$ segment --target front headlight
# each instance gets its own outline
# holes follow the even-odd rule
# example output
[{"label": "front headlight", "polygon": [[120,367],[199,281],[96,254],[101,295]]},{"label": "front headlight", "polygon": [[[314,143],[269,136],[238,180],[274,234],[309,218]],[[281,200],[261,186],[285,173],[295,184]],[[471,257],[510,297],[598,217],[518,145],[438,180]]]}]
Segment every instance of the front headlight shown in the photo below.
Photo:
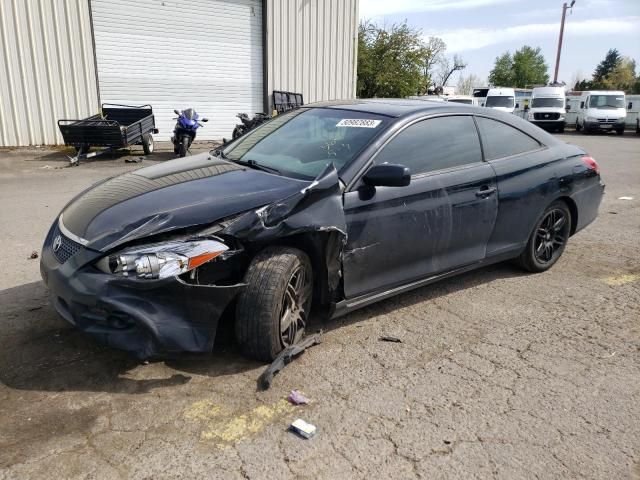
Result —
[{"label": "front headlight", "polygon": [[183,274],[213,259],[228,250],[227,246],[215,240],[205,239],[189,241],[173,241],[132,247],[104,257],[95,264],[97,268],[105,273],[142,279],[161,279]]},{"label": "front headlight", "polygon": [[598,120],[595,117],[587,116],[585,120],[589,122],[595,122]]}]

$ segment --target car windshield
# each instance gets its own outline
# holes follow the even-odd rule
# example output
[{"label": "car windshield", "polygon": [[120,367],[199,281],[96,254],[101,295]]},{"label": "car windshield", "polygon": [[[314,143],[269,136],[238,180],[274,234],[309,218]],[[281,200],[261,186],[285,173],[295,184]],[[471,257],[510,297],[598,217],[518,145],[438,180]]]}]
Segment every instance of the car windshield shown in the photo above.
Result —
[{"label": "car windshield", "polygon": [[624,108],[625,106],[624,97],[619,95],[591,95],[589,106],[593,108]]},{"label": "car windshield", "polygon": [[368,113],[328,108],[302,108],[277,116],[234,142],[222,151],[223,156],[229,159],[300,179],[313,179],[332,162],[338,171],[349,163],[371,140],[381,132],[387,122],[387,117]]},{"label": "car windshield", "polygon": [[514,96],[488,96],[485,105],[487,107],[499,107],[514,108]]},{"label": "car windshield", "polygon": [[186,118],[190,120],[194,120],[197,115],[197,113],[191,108],[189,108],[182,111],[182,115]]},{"label": "car windshield", "polygon": [[532,99],[531,106],[533,108],[549,107],[554,108],[563,108],[564,104],[564,98],[544,98],[538,97]]}]

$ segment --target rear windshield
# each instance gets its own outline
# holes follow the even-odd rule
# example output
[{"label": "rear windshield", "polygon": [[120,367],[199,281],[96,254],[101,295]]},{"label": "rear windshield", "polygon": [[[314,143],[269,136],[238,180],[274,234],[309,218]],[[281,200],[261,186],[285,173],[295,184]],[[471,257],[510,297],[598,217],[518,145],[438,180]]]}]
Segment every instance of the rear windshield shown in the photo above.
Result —
[{"label": "rear windshield", "polygon": [[564,99],[560,98],[533,98],[531,105],[532,108],[539,108],[543,107],[550,108],[562,108],[564,105]]},{"label": "rear windshield", "polygon": [[625,108],[624,96],[616,95],[591,95],[589,106],[593,108]]},{"label": "rear windshield", "polygon": [[489,96],[486,100],[485,107],[503,107],[512,108],[514,105],[514,96]]},{"label": "rear windshield", "polygon": [[317,108],[301,108],[275,117],[258,128],[250,132],[223,150],[223,155],[232,160],[251,162],[277,170],[284,175],[304,179],[312,179],[322,172],[328,164],[333,163],[338,171],[348,164],[369,142],[383,130],[388,121],[388,117],[368,113],[337,109]]}]

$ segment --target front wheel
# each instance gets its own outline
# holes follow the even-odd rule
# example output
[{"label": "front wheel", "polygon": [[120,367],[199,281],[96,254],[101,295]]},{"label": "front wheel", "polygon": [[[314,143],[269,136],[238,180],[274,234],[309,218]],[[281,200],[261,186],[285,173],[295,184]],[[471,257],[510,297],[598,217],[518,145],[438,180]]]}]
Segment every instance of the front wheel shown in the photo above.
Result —
[{"label": "front wheel", "polygon": [[178,148],[178,154],[181,158],[186,156],[189,146],[189,137],[186,135],[180,139],[180,142]]},{"label": "front wheel", "polygon": [[303,336],[312,301],[313,281],[311,264],[307,255],[298,249],[286,247],[268,247],[254,257],[245,276],[246,287],[239,296],[236,312],[235,332],[237,341],[244,355],[262,361],[271,361],[285,348],[298,342]]},{"label": "front wheel", "polygon": [[532,232],[524,250],[516,260],[517,264],[524,269],[533,272],[542,272],[554,265],[563,253],[570,234],[571,226],[571,212],[565,203],[557,200],[546,208]]},{"label": "front wheel", "polygon": [[238,126],[235,127],[232,133],[232,139],[234,140],[238,138],[243,135],[244,131],[244,128],[238,125]]}]

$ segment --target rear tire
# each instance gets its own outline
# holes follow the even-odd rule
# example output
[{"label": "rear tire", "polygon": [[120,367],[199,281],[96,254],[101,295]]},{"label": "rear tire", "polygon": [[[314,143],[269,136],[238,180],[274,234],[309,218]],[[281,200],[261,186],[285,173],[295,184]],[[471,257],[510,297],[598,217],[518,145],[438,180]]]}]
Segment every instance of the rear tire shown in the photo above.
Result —
[{"label": "rear tire", "polygon": [[285,347],[297,343],[303,336],[311,305],[313,288],[312,268],[308,256],[298,249],[286,247],[268,247],[254,257],[245,275],[244,281],[247,285],[239,297],[236,312],[235,328],[237,341],[244,355],[262,361],[271,362]]},{"label": "rear tire", "polygon": [[583,124],[581,127],[582,134],[587,135],[589,132],[586,126],[586,125]]},{"label": "rear tire", "polygon": [[153,152],[154,148],[154,142],[153,138],[151,134],[147,133],[142,136],[142,142],[143,150],[145,155],[149,155]]},{"label": "rear tire", "polygon": [[186,135],[180,139],[180,143],[178,149],[178,154],[181,158],[186,156],[189,146],[189,137]]},{"label": "rear tire", "polygon": [[567,205],[562,201],[555,201],[546,208],[536,224],[522,253],[515,261],[517,265],[526,270],[534,273],[546,271],[554,265],[562,254],[566,246],[571,230],[571,214]]},{"label": "rear tire", "polygon": [[560,133],[564,133],[565,127],[563,126],[561,127],[560,127],[556,130]]},{"label": "rear tire", "polygon": [[624,129],[619,129],[617,130],[616,131],[617,135],[624,135]]},{"label": "rear tire", "polygon": [[581,127],[578,121],[576,119],[576,124],[575,128],[576,132],[580,132],[581,131]]}]

